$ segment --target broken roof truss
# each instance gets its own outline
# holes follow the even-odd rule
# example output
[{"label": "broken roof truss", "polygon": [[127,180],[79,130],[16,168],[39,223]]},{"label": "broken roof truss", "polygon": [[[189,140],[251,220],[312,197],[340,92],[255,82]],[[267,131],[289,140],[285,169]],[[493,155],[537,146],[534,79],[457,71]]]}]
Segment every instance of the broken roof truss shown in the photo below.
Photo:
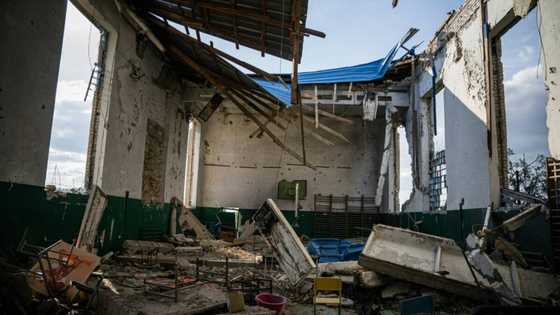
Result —
[{"label": "broken roof truss", "polygon": [[241,45],[258,50],[263,56],[267,53],[282,58],[290,60],[295,59],[300,60],[303,43],[303,35],[297,42],[293,41],[294,33],[299,31],[306,35],[325,37],[324,33],[304,27],[300,30],[295,29],[293,22],[295,10],[299,12],[299,25],[305,25],[308,5],[308,0],[157,0],[133,0],[132,2],[139,12],[154,14],[164,19],[183,25],[188,33],[188,28],[194,29],[197,34],[197,38],[200,38],[200,31],[235,43],[237,48]]}]

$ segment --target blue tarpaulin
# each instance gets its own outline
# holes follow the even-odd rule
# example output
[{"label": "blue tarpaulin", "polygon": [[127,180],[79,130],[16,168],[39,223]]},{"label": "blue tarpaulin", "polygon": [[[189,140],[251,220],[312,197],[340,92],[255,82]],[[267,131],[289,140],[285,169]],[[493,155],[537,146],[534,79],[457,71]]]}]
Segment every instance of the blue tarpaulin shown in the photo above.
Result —
[{"label": "blue tarpaulin", "polygon": [[[400,43],[393,47],[385,58],[377,60],[367,63],[353,66],[329,69],[307,72],[302,72],[298,74],[298,81],[300,85],[330,84],[339,83],[350,83],[369,82],[383,78],[390,67],[400,46]],[[261,79],[252,78],[254,81],[278,99],[288,107],[291,105],[291,89],[289,84],[285,85],[279,82],[273,82]]]}]

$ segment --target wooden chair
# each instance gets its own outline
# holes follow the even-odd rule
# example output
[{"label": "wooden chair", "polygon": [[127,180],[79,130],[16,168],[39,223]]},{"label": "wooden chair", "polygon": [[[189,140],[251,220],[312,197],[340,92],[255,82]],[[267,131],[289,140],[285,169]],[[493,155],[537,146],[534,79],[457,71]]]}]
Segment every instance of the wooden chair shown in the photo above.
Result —
[{"label": "wooden chair", "polygon": [[[313,302],[314,310],[314,314],[316,314],[316,304],[331,305],[338,305],[338,314],[341,315],[342,293],[342,282],[340,278],[334,277],[317,277],[314,279]],[[322,292],[323,293],[335,293],[338,295],[335,297],[319,297],[318,294]]]}]

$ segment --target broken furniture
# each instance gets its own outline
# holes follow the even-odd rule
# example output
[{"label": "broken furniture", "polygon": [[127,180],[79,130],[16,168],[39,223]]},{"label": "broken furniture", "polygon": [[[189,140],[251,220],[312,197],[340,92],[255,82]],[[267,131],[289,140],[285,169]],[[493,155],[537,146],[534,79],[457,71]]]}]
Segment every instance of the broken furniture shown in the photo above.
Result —
[{"label": "broken furniture", "polygon": [[24,253],[36,259],[36,263],[29,271],[27,278],[27,283],[32,290],[46,297],[57,298],[62,298],[69,302],[73,302],[80,291],[84,291],[83,287],[91,274],[101,261],[99,257],[89,253],[83,249],[78,248],[61,240],[60,240],[48,247],[44,248],[28,244],[23,241],[19,248],[20,252]]},{"label": "broken furniture", "polygon": [[[457,246],[453,240],[399,228],[380,225],[375,225],[372,232],[360,257],[359,264],[367,269],[399,279],[427,286],[474,299],[484,301],[491,297],[490,284],[478,271],[472,269],[465,257],[461,248]],[[520,295],[523,299],[546,299],[549,295],[560,287],[560,280],[553,275],[496,264],[497,269],[506,284],[510,288],[514,286],[519,289]]]},{"label": "broken furniture", "polygon": [[186,288],[192,287],[197,285],[198,280],[188,276],[180,275],[175,271],[173,279],[161,277],[151,278],[152,279],[144,278],[144,293],[172,299],[177,303],[179,300],[179,291]]},{"label": "broken furniture", "polygon": [[[216,214],[216,218],[218,222],[216,225],[216,231],[215,235],[219,235],[220,239],[230,242],[239,237],[241,224],[242,220],[242,215],[238,208],[223,208]],[[225,224],[231,221],[232,225]]]},{"label": "broken furniture", "polygon": [[[316,307],[318,304],[329,305],[333,305],[337,306],[339,315],[341,314],[342,296],[342,282],[340,278],[334,277],[317,277],[314,279],[313,294],[313,298],[314,314],[316,314]],[[329,296],[321,296],[324,294],[337,294],[333,297]]]}]

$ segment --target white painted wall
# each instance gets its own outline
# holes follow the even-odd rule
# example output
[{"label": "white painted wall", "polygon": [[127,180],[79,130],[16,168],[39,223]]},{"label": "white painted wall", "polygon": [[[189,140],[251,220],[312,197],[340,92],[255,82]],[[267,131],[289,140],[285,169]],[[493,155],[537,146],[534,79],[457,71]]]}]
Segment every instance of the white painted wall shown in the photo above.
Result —
[{"label": "white painted wall", "polygon": [[[447,209],[458,209],[460,200],[465,197],[465,208],[485,208],[490,202],[490,191],[489,155],[487,145],[484,68],[482,38],[482,23],[479,2],[469,0],[442,31],[437,39],[433,40],[428,50],[435,53],[435,61],[437,78],[445,87],[444,98],[446,131],[445,135],[448,182]],[[429,151],[433,151],[433,130],[431,126],[431,100],[426,98],[432,90],[432,74],[431,64],[429,61],[416,82],[418,89],[416,104],[419,105],[422,124],[419,143],[421,147],[421,186],[416,188],[412,199],[407,205],[408,210],[429,210],[428,182],[429,178]]]},{"label": "white painted wall", "polygon": [[[243,115],[228,100],[227,99],[219,109],[203,126],[202,152],[203,160],[199,181],[198,206],[209,207],[224,207],[257,208],[268,198],[277,198],[277,184],[282,180],[307,180],[307,198],[300,203],[304,210],[313,209],[313,194],[325,194],[357,196],[363,195],[371,197],[375,195],[382,153],[385,123],[383,119],[362,125],[361,117],[356,117],[352,126],[321,117],[321,122],[340,132],[353,141],[350,145],[330,137],[336,146],[328,146],[307,135],[305,140],[308,161],[318,167],[316,172],[302,165],[279,147],[267,136],[250,139],[249,135],[256,129],[256,125]],[[291,123],[287,133],[275,127],[270,127],[275,134],[297,152],[301,152],[299,124]],[[277,203],[283,209],[294,209],[294,200],[282,200]]]}]

